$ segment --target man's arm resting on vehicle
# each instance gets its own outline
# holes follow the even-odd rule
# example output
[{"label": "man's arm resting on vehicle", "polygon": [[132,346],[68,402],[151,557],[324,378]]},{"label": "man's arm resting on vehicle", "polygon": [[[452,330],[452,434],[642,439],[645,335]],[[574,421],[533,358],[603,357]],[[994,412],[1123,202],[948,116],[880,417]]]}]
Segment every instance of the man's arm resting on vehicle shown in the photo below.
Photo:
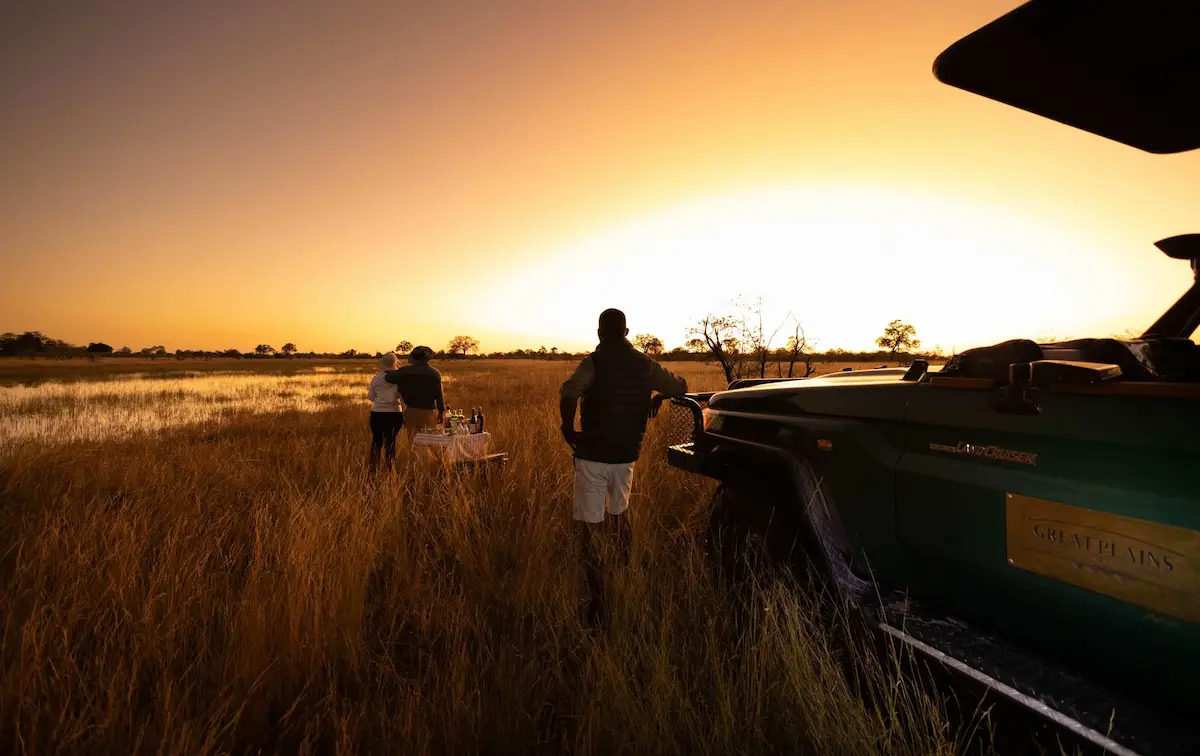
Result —
[{"label": "man's arm resting on vehicle", "polygon": [[652,389],[667,397],[678,397],[687,393],[687,387],[686,380],[672,373],[654,360],[650,360]]},{"label": "man's arm resting on vehicle", "polygon": [[594,366],[590,356],[584,358],[579,364],[571,377],[564,382],[560,390],[560,427],[564,438],[568,444],[574,447],[576,434],[574,426],[578,400],[591,385],[594,379]]},{"label": "man's arm resting on vehicle", "polygon": [[686,382],[683,378],[676,376],[651,358],[650,363],[652,389],[658,392],[653,398],[649,412],[649,417],[653,418],[657,416],[664,399],[668,397],[677,397],[687,393],[687,387]]}]

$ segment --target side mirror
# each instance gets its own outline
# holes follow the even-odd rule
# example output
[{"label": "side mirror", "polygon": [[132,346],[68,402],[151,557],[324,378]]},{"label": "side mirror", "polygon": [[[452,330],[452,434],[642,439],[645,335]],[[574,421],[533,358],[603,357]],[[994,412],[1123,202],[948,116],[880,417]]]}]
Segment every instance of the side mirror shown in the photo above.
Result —
[{"label": "side mirror", "polygon": [[1200,324],[1200,234],[1192,233],[1167,238],[1158,241],[1154,244],[1170,258],[1189,261],[1193,275],[1193,285],[1152,325],[1143,334],[1141,338],[1148,339],[1165,337],[1182,338],[1189,338]]},{"label": "side mirror", "polygon": [[918,358],[913,360],[907,371],[901,379],[903,381],[918,381],[928,371],[929,365],[927,360]]},{"label": "side mirror", "polygon": [[1164,254],[1173,259],[1194,261],[1200,258],[1200,234],[1193,233],[1180,235],[1159,240],[1155,244]]}]

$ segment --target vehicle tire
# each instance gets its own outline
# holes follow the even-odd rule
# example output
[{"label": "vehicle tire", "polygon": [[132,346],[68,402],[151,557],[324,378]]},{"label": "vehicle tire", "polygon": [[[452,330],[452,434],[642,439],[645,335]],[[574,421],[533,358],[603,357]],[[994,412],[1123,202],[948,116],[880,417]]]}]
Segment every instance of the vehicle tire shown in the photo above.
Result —
[{"label": "vehicle tire", "polygon": [[723,482],[714,495],[710,509],[709,523],[708,558],[716,577],[740,588],[754,577],[776,577],[786,571],[790,572],[799,564],[798,519],[781,502],[781,494],[766,485],[747,482]]},{"label": "vehicle tire", "polygon": [[772,482],[742,479],[722,483],[714,496],[710,512],[709,560],[718,577],[739,586],[752,576],[777,577],[787,572],[803,589],[839,600],[857,600],[864,596],[868,585],[852,573],[845,534],[825,487],[811,466],[801,461],[795,484],[778,479]]}]

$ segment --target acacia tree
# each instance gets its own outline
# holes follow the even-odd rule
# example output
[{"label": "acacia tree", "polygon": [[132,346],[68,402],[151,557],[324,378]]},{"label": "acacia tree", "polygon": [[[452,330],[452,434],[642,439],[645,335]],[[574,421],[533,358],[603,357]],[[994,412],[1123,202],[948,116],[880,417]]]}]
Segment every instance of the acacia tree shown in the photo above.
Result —
[{"label": "acacia tree", "polygon": [[447,352],[453,354],[459,354],[466,356],[469,352],[476,351],[479,346],[479,341],[467,335],[459,335],[452,338],[447,347]]},{"label": "acacia tree", "polygon": [[394,352],[399,355],[409,354],[413,348],[413,344],[407,340],[402,340],[395,346]]},{"label": "acacia tree", "polygon": [[290,342],[284,344],[280,351],[284,355],[289,358],[297,352],[297,348],[295,344]]},{"label": "acacia tree", "polygon": [[255,347],[255,353],[260,355],[264,355],[271,354],[275,353],[275,349],[269,345],[265,344],[260,344]]},{"label": "acacia tree", "polygon": [[890,352],[891,361],[895,361],[895,357],[898,352],[915,350],[920,347],[920,342],[916,337],[916,330],[914,326],[905,323],[898,319],[890,322],[885,328],[883,335],[875,340],[877,346]]},{"label": "acacia tree", "polygon": [[637,348],[649,355],[661,355],[664,350],[663,342],[656,336],[649,334],[639,334],[634,338],[634,343]]}]

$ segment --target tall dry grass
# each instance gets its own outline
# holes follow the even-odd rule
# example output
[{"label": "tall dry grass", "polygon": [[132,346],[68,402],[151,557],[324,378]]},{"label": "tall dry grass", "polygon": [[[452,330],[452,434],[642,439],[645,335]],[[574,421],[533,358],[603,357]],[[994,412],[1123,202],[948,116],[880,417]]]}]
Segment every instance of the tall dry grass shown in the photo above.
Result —
[{"label": "tall dry grass", "polygon": [[[0,617],[0,750],[13,753],[665,753],[948,753],[958,746],[937,702],[883,663],[857,661],[875,695],[863,698],[846,677],[836,641],[799,593],[783,585],[765,585],[753,620],[739,635],[729,629],[726,595],[709,578],[702,555],[710,483],[668,468],[656,450],[663,427],[654,422],[635,478],[633,563],[612,573],[614,617],[607,633],[581,625],[581,579],[570,527],[570,465],[557,431],[556,390],[569,365],[464,366],[456,375],[452,405],[485,405],[498,448],[510,454],[504,474],[487,487],[471,477],[454,478],[402,451],[398,472],[373,483],[365,475],[366,409],[354,403],[318,413],[259,416],[215,428],[202,426],[134,440],[22,447],[0,463]],[[719,377],[699,366],[684,366],[695,389],[719,386]]]}]

